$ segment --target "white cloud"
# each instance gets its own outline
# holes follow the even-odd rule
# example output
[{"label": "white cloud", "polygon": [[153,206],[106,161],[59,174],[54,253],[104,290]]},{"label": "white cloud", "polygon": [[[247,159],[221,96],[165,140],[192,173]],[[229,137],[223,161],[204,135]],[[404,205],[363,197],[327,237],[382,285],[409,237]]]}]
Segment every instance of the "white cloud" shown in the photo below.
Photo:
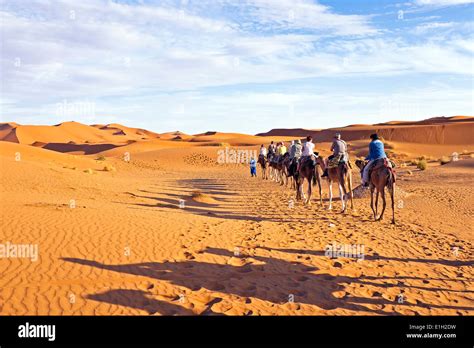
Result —
[{"label": "white cloud", "polygon": [[[222,0],[220,6],[238,7],[239,12],[222,10],[216,1],[193,3],[176,7],[163,1],[156,5],[128,5],[105,1],[56,1],[53,7],[48,1],[30,1],[27,8],[12,0],[7,2],[0,13],[2,24],[2,99],[11,101],[2,108],[2,117],[22,115],[44,106],[41,113],[46,116],[50,106],[62,100],[97,100],[96,114],[115,115],[128,119],[141,114],[176,115],[175,120],[182,122],[191,116],[190,109],[200,116],[226,114],[261,114],[273,117],[288,108],[288,103],[306,105],[312,111],[316,104],[309,99],[331,104],[334,112],[339,96],[323,98],[314,94],[292,95],[268,93],[260,94],[251,92],[229,98],[219,96],[219,92],[211,93],[214,98],[205,98],[201,90],[242,84],[261,85],[307,78],[343,78],[349,76],[388,76],[424,73],[436,73],[472,76],[472,41],[464,35],[442,36],[438,39],[424,39],[423,35],[437,29],[455,28],[452,22],[428,22],[417,27],[420,37],[417,42],[410,42],[403,36],[391,36],[375,27],[369,15],[337,15],[330,7],[304,0],[291,1],[249,0],[245,2]],[[374,98],[361,96],[344,99],[348,106],[351,100],[369,107]],[[182,94],[190,90],[197,94]]]},{"label": "white cloud", "polygon": [[415,3],[419,5],[441,6],[453,6],[458,5],[469,4],[474,3],[474,0],[416,0]]}]

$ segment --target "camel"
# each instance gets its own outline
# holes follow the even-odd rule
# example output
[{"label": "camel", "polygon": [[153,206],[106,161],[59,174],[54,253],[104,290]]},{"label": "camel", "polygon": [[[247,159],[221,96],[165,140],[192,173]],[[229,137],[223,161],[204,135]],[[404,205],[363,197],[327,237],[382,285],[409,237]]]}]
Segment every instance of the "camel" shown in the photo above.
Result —
[{"label": "camel", "polygon": [[279,157],[278,162],[276,168],[278,170],[281,181],[281,185],[283,185],[287,186],[288,184],[288,168],[291,161],[290,162],[289,154],[287,151],[284,155]]},{"label": "camel", "polygon": [[322,204],[322,192],[320,174],[318,167],[318,163],[313,164],[313,161],[308,157],[300,160],[299,170],[295,173],[296,189],[297,194],[296,197],[297,200],[306,199],[303,190],[303,186],[305,178],[308,182],[308,196],[305,201],[305,204],[311,205],[312,185],[318,184],[319,188],[320,200],[320,204]]},{"label": "camel", "polygon": [[[381,221],[386,207],[385,188],[386,186],[391,196],[392,218],[392,224],[395,224],[394,193],[395,195],[395,180],[396,182],[395,174],[392,168],[388,166],[387,160],[382,161],[378,161],[372,168],[369,181],[370,185],[371,199],[371,208],[373,212],[375,221]],[[378,201],[379,193],[381,194],[383,202],[382,211],[379,217],[377,219],[378,207]],[[367,163],[366,161],[356,160],[356,165],[362,172]],[[374,207],[374,191],[376,191],[375,208]]]},{"label": "camel", "polygon": [[268,157],[269,173],[269,178],[273,181],[280,182],[278,167],[278,161],[275,161],[275,157],[278,155],[272,154]]},{"label": "camel", "polygon": [[[329,205],[328,209],[331,210],[332,208],[332,183],[337,182],[339,187],[339,191],[342,207],[341,213],[345,213],[347,206],[347,194],[349,194],[351,203],[351,209],[354,209],[353,201],[352,182],[352,173],[351,168],[348,162],[344,163],[338,165],[340,166],[333,168],[328,168],[328,174],[327,178],[329,191]],[[326,165],[323,157],[318,157],[317,161],[323,170],[325,169]],[[349,191],[347,193],[346,187],[346,182],[348,187]]]},{"label": "camel", "polygon": [[287,178],[287,183],[288,185],[288,181],[291,182],[291,188],[296,190],[296,177],[295,177],[297,165],[297,159],[295,158],[291,159],[288,157],[284,164],[285,166],[285,174]]},{"label": "camel", "polygon": [[285,173],[284,162],[289,155],[288,153],[284,153],[286,154],[282,156],[273,155],[271,158],[268,159],[270,171],[270,179],[271,179],[282,185],[284,185],[286,178],[287,180]]},{"label": "camel", "polygon": [[259,155],[258,159],[258,163],[259,163],[262,169],[262,179],[266,180],[267,178],[268,180],[267,165],[268,164],[267,160],[264,155]]}]

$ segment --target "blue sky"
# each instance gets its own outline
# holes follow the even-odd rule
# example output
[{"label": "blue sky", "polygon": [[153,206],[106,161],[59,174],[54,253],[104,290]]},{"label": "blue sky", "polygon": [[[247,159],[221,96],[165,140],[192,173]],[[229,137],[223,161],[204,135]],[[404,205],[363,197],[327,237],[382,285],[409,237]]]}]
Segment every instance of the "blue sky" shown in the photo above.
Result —
[{"label": "blue sky", "polygon": [[255,133],[275,128],[325,128],[357,123],[376,123],[391,120],[414,120],[443,115],[474,115],[473,73],[474,61],[473,0],[411,0],[407,1],[369,0],[319,0],[207,0],[147,1],[1,0],[1,71],[0,120],[29,124],[53,124],[69,120],[87,123],[120,123],[161,132],[173,130],[195,133],[210,130]]}]

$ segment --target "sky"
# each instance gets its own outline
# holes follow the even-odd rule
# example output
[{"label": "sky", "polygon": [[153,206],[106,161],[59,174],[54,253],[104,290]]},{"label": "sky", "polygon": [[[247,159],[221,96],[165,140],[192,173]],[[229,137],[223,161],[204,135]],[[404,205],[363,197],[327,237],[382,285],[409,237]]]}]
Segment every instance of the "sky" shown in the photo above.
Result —
[{"label": "sky", "polygon": [[24,124],[54,124],[72,120],[88,124],[119,123],[161,132],[178,130],[193,134],[208,131],[238,132],[252,134],[276,128],[325,128],[355,124],[370,124],[393,120],[418,120],[436,116],[474,115],[474,29],[474,0],[333,0],[178,0],[174,1],[40,0],[0,0],[1,47],[0,80],[0,121]]}]

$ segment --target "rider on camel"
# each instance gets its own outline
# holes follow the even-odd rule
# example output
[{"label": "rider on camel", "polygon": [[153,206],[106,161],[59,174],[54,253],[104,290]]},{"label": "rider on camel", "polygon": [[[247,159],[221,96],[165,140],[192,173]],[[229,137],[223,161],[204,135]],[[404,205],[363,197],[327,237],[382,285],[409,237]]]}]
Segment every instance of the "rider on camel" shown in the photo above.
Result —
[{"label": "rider on camel", "polygon": [[376,161],[380,159],[387,158],[384,150],[384,146],[383,142],[379,139],[378,134],[375,133],[370,135],[371,141],[369,145],[369,155],[364,159],[369,161],[364,168],[362,172],[362,184],[365,188],[369,186],[369,172],[371,168]]},{"label": "rider on camel", "polygon": [[306,137],[306,141],[304,145],[303,144],[302,156],[298,163],[297,170],[298,171],[299,171],[299,167],[302,162],[310,158],[314,155],[314,144],[312,141],[312,135],[311,137],[310,135]]},{"label": "rider on camel", "polygon": [[276,151],[276,146],[272,140],[268,148],[268,152],[267,159],[270,160],[271,160],[271,158],[275,155]]},{"label": "rider on camel", "polygon": [[333,142],[330,150],[334,153],[330,156],[329,156],[326,164],[326,168],[323,173],[322,177],[327,177],[328,175],[328,165],[333,162],[337,163],[337,166],[340,162],[344,161],[348,161],[347,145],[345,141],[341,139],[341,135],[340,133],[336,133],[334,137]]}]

